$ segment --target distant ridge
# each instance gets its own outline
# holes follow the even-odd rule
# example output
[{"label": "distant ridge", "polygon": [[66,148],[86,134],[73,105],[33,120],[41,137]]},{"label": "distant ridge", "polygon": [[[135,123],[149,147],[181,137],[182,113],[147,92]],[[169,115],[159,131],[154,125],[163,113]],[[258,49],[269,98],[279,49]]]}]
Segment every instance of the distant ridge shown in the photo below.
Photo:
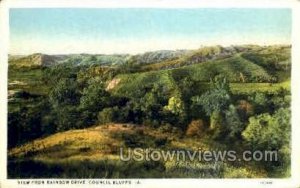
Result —
[{"label": "distant ridge", "polygon": [[36,53],[31,55],[18,57],[14,58],[13,56],[11,57],[9,63],[12,65],[16,65],[22,67],[41,66],[51,66],[57,64],[67,58],[67,56],[65,55],[49,55],[38,53]]},{"label": "distant ridge", "polygon": [[39,53],[32,54],[27,56],[21,55],[9,55],[9,64],[21,67],[42,66],[47,67],[63,63],[71,63],[77,65],[89,65],[93,64],[110,65],[115,65],[125,63],[133,63],[137,65],[142,65],[144,70],[155,70],[166,69],[201,63],[207,61],[221,59],[232,56],[237,53],[243,53],[248,51],[255,52],[254,53],[270,49],[280,51],[284,49],[290,49],[291,45],[274,45],[270,46],[248,45],[229,46],[227,47],[218,45],[214,46],[208,46],[193,50],[160,50],[147,52],[135,55],[125,54],[113,54],[109,55],[103,54],[88,54],[84,53],[78,54],[50,55]]}]

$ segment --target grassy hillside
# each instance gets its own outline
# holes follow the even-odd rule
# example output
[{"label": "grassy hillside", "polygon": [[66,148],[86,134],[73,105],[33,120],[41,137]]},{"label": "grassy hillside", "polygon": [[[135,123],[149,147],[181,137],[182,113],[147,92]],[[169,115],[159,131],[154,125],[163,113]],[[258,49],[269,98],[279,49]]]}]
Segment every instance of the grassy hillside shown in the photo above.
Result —
[{"label": "grassy hillside", "polygon": [[49,88],[44,84],[42,79],[44,71],[42,69],[38,68],[34,68],[24,67],[22,68],[10,67],[8,71],[8,90],[11,91],[21,91],[21,90],[35,94],[44,94],[48,92]]},{"label": "grassy hillside", "polygon": [[239,83],[231,83],[230,86],[233,93],[238,94],[246,94],[251,95],[251,93],[258,92],[275,93],[281,90],[282,89],[284,89],[288,91],[291,91],[291,84],[290,80],[287,80],[287,81],[279,83]]},{"label": "grassy hillside", "polygon": [[[183,73],[189,73],[185,76],[189,76],[193,79],[199,81],[208,81],[215,76],[219,74],[225,75],[229,80],[231,82],[269,82],[272,78],[263,68],[257,65],[250,61],[245,60],[238,55],[236,56],[216,61],[208,62],[181,68]],[[244,80],[240,77],[244,77]]]},{"label": "grassy hillside", "polygon": [[289,79],[290,73],[289,71],[291,67],[291,48],[287,46],[273,46],[268,48],[257,51],[250,51],[242,54],[242,57],[246,59],[255,63],[256,64],[261,66],[272,75],[276,76],[279,80],[280,81],[284,81],[288,79]]},{"label": "grassy hillside", "polygon": [[[184,162],[180,164],[173,161],[131,162],[124,162],[120,161],[119,152],[120,147],[125,148],[129,146],[129,136],[136,135],[132,139],[136,142],[142,144],[144,148],[159,148],[162,150],[173,150],[171,149],[197,151],[200,147],[202,150],[226,148],[224,145],[209,142],[205,139],[201,140],[193,138],[180,138],[180,135],[174,134],[167,132],[163,133],[157,130],[141,126],[126,124],[110,124],[86,129],[69,131],[55,134],[45,138],[36,140],[19,147],[10,150],[8,154],[9,162],[8,161],[9,169],[17,169],[9,172],[10,177],[23,177],[32,178],[37,177],[82,178],[123,178],[132,177],[141,178],[145,177],[150,178],[186,177],[203,178],[217,178],[258,177],[262,178],[267,176],[266,172],[258,167],[252,165],[240,166],[243,164],[229,164],[225,165],[217,163],[217,169],[215,162],[202,162],[192,163]],[[29,172],[24,169],[13,168],[18,165],[24,166],[31,165]],[[220,173],[218,168],[223,169]],[[162,144],[161,140],[166,140]]]},{"label": "grassy hillside", "polygon": [[[117,86],[115,87],[114,92],[119,93],[125,93],[130,96],[131,95],[135,95],[137,90],[151,84],[156,83],[162,84],[165,87],[170,90],[174,89],[177,84],[185,78],[189,78],[197,83],[197,87],[193,89],[200,91],[203,90],[207,90],[209,81],[215,76],[220,74],[224,75],[228,78],[230,82],[236,83],[251,82],[255,83],[260,82],[268,82],[272,81],[274,77],[273,77],[265,70],[260,66],[250,61],[243,58],[239,55],[236,56],[215,61],[208,62],[167,70],[152,71],[148,72],[130,74],[118,75],[117,78],[121,80]],[[265,84],[264,88],[265,87],[269,84]],[[243,90],[243,87],[239,88]],[[260,86],[259,84],[255,86]]]},{"label": "grassy hillside", "polygon": [[93,65],[91,64],[112,65],[121,64],[125,62],[130,57],[126,54],[122,55],[117,55],[85,54],[79,54],[57,55],[51,55],[36,53],[38,54],[34,54],[26,56],[10,56],[9,59],[9,64],[10,66],[21,67],[48,67],[53,66],[59,64],[67,63],[71,63],[75,65]]},{"label": "grassy hillside", "polygon": [[10,66],[23,67],[35,67],[48,66],[52,66],[59,63],[59,62],[63,61],[69,57],[65,55],[49,55],[38,53],[27,56],[19,56],[21,57],[15,56],[16,57],[12,56],[9,59],[9,64]]}]

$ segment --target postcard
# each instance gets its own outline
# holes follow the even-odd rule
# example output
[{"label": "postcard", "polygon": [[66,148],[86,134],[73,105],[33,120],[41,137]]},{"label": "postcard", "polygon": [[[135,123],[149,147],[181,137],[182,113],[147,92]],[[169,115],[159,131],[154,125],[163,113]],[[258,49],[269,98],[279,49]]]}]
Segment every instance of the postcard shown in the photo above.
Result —
[{"label": "postcard", "polygon": [[1,159],[1,186],[6,187],[72,187],[76,186],[91,187],[195,187],[199,186],[214,187],[222,186],[239,187],[295,187],[300,185],[297,179],[300,170],[298,157],[300,148],[296,148],[297,132],[299,95],[298,82],[299,63],[296,54],[300,44],[296,39],[298,2],[262,3],[211,3],[169,1],[127,2],[90,1],[73,4],[68,1],[46,2],[5,1],[0,3],[2,18],[2,38],[1,66],[3,102],[1,106],[1,133],[3,137]]}]

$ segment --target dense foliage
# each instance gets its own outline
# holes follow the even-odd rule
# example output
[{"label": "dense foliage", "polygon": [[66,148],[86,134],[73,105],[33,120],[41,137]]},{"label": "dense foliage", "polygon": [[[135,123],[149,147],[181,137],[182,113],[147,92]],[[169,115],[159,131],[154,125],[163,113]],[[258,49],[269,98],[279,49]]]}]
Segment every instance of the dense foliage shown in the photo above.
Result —
[{"label": "dense foliage", "polygon": [[[11,64],[10,71],[10,79],[23,69],[28,72],[33,71],[32,78],[38,80],[14,93],[9,101],[8,124],[8,147],[12,148],[32,140],[58,132],[73,129],[80,129],[100,124],[117,123],[128,123],[137,125],[144,125],[158,130],[170,132],[174,130],[181,136],[194,137],[207,137],[215,142],[224,143],[228,145],[235,144],[242,148],[280,151],[280,162],[268,164],[265,168],[274,170],[279,166],[285,166],[277,173],[283,173],[289,164],[290,144],[290,91],[284,88],[275,89],[271,92],[265,92],[252,88],[252,93],[233,93],[231,86],[232,82],[243,83],[247,82],[256,83],[263,82],[268,83],[271,89],[273,83],[283,79],[277,76],[288,75],[290,70],[289,60],[283,54],[278,52],[281,48],[274,48],[278,54],[274,58],[270,57],[271,52],[263,48],[245,46],[240,48],[205,48],[194,53],[185,51],[150,53],[130,57],[126,56],[81,56],[64,59],[65,62],[42,68],[31,67],[16,68]],[[159,62],[165,64],[156,71],[145,71],[144,66],[154,65]],[[183,67],[175,69],[171,61],[175,61]],[[113,81],[117,83],[111,88],[106,87]],[[43,87],[43,92],[38,93],[37,86]],[[131,138],[127,138],[128,142],[132,142]],[[167,67],[172,69],[160,70]],[[231,54],[242,53],[235,56]],[[181,64],[177,61],[186,62]],[[29,72],[26,76],[30,77]]]}]

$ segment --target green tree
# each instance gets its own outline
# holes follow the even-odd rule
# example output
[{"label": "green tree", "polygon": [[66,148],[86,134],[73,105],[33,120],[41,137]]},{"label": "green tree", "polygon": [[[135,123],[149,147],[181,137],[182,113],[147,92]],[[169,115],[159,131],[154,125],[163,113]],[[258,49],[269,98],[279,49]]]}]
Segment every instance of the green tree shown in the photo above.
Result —
[{"label": "green tree", "polygon": [[249,96],[249,100],[251,101],[254,106],[254,110],[256,114],[259,114],[269,111],[269,101],[268,97],[265,93],[259,92],[255,92],[254,95]]},{"label": "green tree", "polygon": [[286,108],[281,108],[272,115],[266,113],[256,116],[250,118],[247,128],[243,131],[242,135],[247,143],[255,150],[259,150],[278,151],[278,161],[264,162],[263,164],[267,169],[271,170],[275,170],[277,175],[280,174],[285,175],[290,174],[287,169],[290,169],[290,150],[291,130],[290,117],[291,119],[290,109]]},{"label": "green tree", "polygon": [[84,116],[83,118],[85,123],[89,125],[93,124],[97,121],[97,117],[98,113],[99,112],[103,110],[103,108],[108,107],[110,104],[110,94],[105,90],[105,86],[103,82],[96,80],[90,80],[89,85],[85,88],[83,89],[82,96],[80,99],[79,111],[80,110]]},{"label": "green tree", "polygon": [[183,101],[178,97],[174,96],[170,98],[169,97],[168,103],[169,104],[165,106],[164,109],[169,111],[176,115],[180,115],[184,113],[184,105]]},{"label": "green tree", "polygon": [[78,85],[75,79],[65,78],[60,80],[57,84],[51,91],[49,95],[49,100],[52,107],[52,113],[51,113],[55,118],[54,117],[56,124],[56,130],[58,131],[62,131],[77,128],[81,128],[81,125],[79,125],[77,120],[80,114],[80,113],[77,108],[79,104],[80,100],[79,100],[81,95],[79,90]]},{"label": "green tree", "polygon": [[72,79],[61,79],[51,91],[49,95],[49,100],[52,105],[54,108],[54,109],[58,108],[62,106],[69,105],[76,105],[79,103],[80,93],[76,80]]},{"label": "green tree", "polygon": [[243,132],[244,127],[242,122],[241,121],[237,111],[235,107],[236,106],[230,105],[228,110],[225,113],[225,120],[228,132],[227,137],[230,140],[237,140],[241,135],[242,130]]},{"label": "green tree", "polygon": [[230,96],[226,90],[218,90],[214,89],[207,92],[200,96],[193,97],[192,99],[195,104],[200,105],[201,105],[206,113],[206,115],[210,116],[212,113],[217,112],[219,113],[224,110],[227,109],[230,103]]},{"label": "green tree", "polygon": [[217,76],[212,82],[213,88],[200,96],[196,96],[192,98],[192,101],[197,105],[201,105],[208,116],[215,112],[220,112],[228,108],[231,98],[231,94],[230,90],[229,83],[226,78],[227,77]]},{"label": "green tree", "polygon": [[267,113],[252,117],[249,118],[249,123],[247,127],[242,134],[244,138],[250,145],[259,149],[278,149],[285,145],[289,144],[291,128],[290,125],[290,110],[287,108],[282,108],[277,110],[273,116]]},{"label": "green tree", "polygon": [[57,108],[55,115],[57,120],[57,131],[63,131],[72,129],[83,128],[84,125],[77,123],[79,122],[78,120],[80,116],[80,112],[78,110],[76,106],[67,105],[65,106],[60,106],[58,110]]},{"label": "green tree", "polygon": [[105,108],[100,112],[99,113],[97,117],[98,117],[98,122],[103,124],[108,123],[109,123],[113,122],[116,118],[116,114],[114,108],[108,107],[110,108]]},{"label": "green tree", "polygon": [[224,113],[228,108],[231,102],[231,94],[228,80],[224,76],[220,75],[215,77],[212,81],[212,89],[211,89],[200,96],[196,96],[192,97],[192,104],[195,105],[200,105],[203,109],[206,114],[206,115],[210,117],[210,128],[213,132],[213,137],[215,138],[219,138],[225,130],[226,129],[224,123],[225,115]]},{"label": "green tree", "polygon": [[64,63],[56,65],[49,67],[43,69],[42,79],[44,83],[50,85],[50,86],[54,86],[63,79],[72,79],[76,80],[77,78],[77,74],[80,70],[84,70],[86,68],[82,66],[74,66],[74,63],[70,62],[71,63]]},{"label": "green tree", "polygon": [[141,87],[140,91],[136,91],[138,97],[132,97],[129,102],[127,102],[125,107],[120,107],[119,111],[122,115],[119,117],[125,117],[123,116],[127,114],[128,119],[127,117],[126,119],[135,123],[142,123],[147,121],[150,125],[154,120],[156,125],[158,122],[162,121],[164,115],[163,110],[163,106],[167,105],[168,99],[168,91],[162,84],[158,83],[154,83],[154,84],[149,85],[142,87]]},{"label": "green tree", "polygon": [[81,109],[90,111],[95,112],[101,111],[103,108],[109,104],[109,100],[110,94],[105,90],[105,86],[103,82],[93,81],[87,87],[83,89],[82,97],[80,99],[80,107]]}]

